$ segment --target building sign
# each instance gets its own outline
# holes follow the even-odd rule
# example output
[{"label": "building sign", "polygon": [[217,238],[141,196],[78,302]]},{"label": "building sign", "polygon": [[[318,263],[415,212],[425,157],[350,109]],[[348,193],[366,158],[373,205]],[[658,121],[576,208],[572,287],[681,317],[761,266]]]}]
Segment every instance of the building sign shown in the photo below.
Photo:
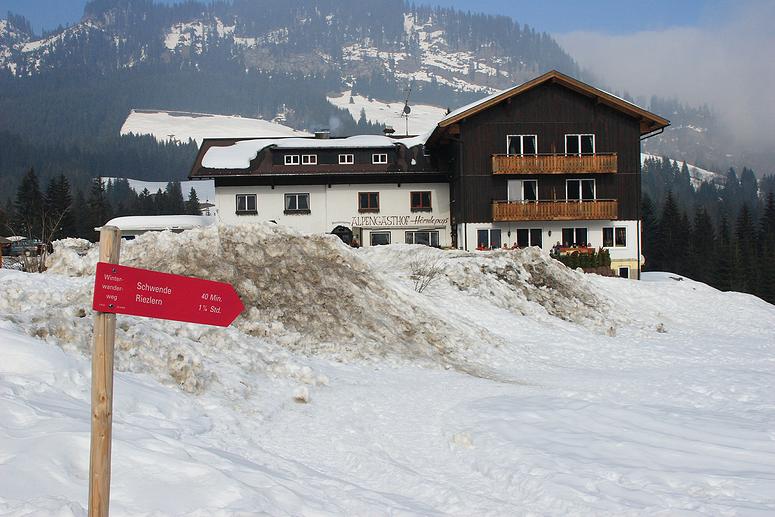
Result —
[{"label": "building sign", "polygon": [[352,217],[351,224],[352,227],[399,227],[422,226],[436,226],[447,225],[449,222],[449,217],[442,218],[424,215],[375,215],[373,216],[358,216]]}]

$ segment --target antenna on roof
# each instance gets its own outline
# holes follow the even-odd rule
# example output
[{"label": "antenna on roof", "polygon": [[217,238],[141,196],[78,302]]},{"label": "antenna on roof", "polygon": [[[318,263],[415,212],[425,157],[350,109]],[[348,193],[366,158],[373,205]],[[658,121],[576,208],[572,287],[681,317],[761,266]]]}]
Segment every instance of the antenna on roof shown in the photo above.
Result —
[{"label": "antenna on roof", "polygon": [[409,119],[409,115],[411,112],[411,108],[408,103],[411,94],[412,88],[412,83],[410,82],[406,90],[405,89],[406,95],[404,105],[402,110],[401,117],[405,118],[406,124],[406,136],[409,136],[408,125]]}]

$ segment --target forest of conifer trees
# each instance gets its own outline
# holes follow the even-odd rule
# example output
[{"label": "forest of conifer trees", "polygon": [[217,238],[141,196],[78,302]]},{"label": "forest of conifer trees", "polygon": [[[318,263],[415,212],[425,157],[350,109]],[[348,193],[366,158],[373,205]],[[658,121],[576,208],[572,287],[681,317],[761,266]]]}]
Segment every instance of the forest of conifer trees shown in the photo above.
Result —
[{"label": "forest of conifer trees", "polygon": [[41,187],[35,171],[31,168],[24,176],[13,201],[9,200],[0,210],[0,234],[19,235],[47,242],[67,237],[79,237],[95,241],[97,234],[94,229],[112,218],[127,215],[175,215],[180,214],[201,215],[200,202],[193,187],[185,200],[179,181],[169,182],[165,189],[153,193],[145,189],[139,193],[132,189],[127,179],[104,180],[100,177],[93,179],[86,191],[78,189],[73,192],[67,177],[63,175],[52,177],[44,191]]},{"label": "forest of conifer trees", "polygon": [[667,271],[686,276],[726,291],[730,290],[754,294],[770,302],[775,302],[775,176],[765,176],[758,180],[752,170],[744,168],[739,178],[735,169],[730,169],[722,186],[704,182],[695,189],[685,164],[680,169],[675,161],[664,159],[647,159],[643,166],[643,254],[646,258],[645,271]]}]

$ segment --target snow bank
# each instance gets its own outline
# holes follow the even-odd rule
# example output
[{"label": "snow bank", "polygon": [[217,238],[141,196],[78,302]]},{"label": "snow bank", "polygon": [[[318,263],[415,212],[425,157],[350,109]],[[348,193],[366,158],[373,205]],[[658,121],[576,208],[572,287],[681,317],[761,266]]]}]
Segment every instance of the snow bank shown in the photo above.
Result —
[{"label": "snow bank", "polygon": [[[456,296],[433,290],[443,287],[487,300],[490,304],[529,318],[560,319],[588,326],[600,334],[613,325],[609,306],[589,289],[584,275],[571,271],[537,250],[479,253],[438,250],[421,246],[398,245],[353,251],[332,235],[304,235],[273,223],[236,226],[214,226],[177,233],[166,232],[148,233],[122,245],[121,262],[126,265],[226,282],[234,285],[247,309],[226,335],[194,325],[122,317],[119,332],[119,367],[131,371],[153,370],[161,380],[172,380],[188,391],[201,392],[212,380],[205,359],[213,353],[209,340],[219,336],[218,348],[241,350],[256,338],[262,344],[247,354],[266,370],[278,351],[335,358],[342,361],[373,360],[388,357],[395,361],[419,361],[453,368],[478,376],[497,377],[490,364],[491,355],[503,341],[489,329],[453,320],[440,308],[439,296]],[[49,263],[48,275],[72,275],[68,289],[59,288],[54,299],[27,293],[21,287],[4,301],[7,313],[24,313],[29,333],[45,337],[53,334],[60,343],[88,352],[89,320],[80,318],[90,312],[90,288],[98,254],[98,247],[75,240],[57,242]],[[420,295],[413,290],[412,267],[417,261],[434,262],[443,268],[439,285]],[[154,353],[138,352],[140,342],[154,340]],[[35,303],[48,307],[37,314]],[[259,353],[271,344],[271,352]],[[316,377],[309,371],[300,377]],[[52,306],[59,308],[50,316]]]}]

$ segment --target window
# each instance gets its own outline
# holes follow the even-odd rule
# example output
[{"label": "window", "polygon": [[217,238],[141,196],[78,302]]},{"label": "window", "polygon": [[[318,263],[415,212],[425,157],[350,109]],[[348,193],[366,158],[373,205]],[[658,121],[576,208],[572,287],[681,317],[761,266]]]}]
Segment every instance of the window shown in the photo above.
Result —
[{"label": "window", "polygon": [[391,240],[391,232],[370,232],[370,246],[382,245],[386,245],[390,244]]},{"label": "window", "polygon": [[530,229],[530,246],[542,247],[542,229]]},{"label": "window", "polygon": [[285,155],[284,158],[284,164],[287,165],[299,165],[300,161],[300,156],[298,155]]},{"label": "window", "polygon": [[628,278],[630,277],[629,273],[630,273],[629,267],[620,267],[618,271],[619,277],[624,278]]},{"label": "window", "polygon": [[542,247],[542,229],[517,229],[517,246],[521,248],[532,246]]},{"label": "window", "polygon": [[579,247],[587,246],[588,242],[588,232],[587,228],[562,228],[562,247],[580,246]]},{"label": "window", "polygon": [[507,154],[512,155],[537,155],[537,135],[507,135]]},{"label": "window", "polygon": [[566,180],[566,200],[575,200],[579,201],[586,200],[592,200],[596,199],[596,187],[594,179],[573,179],[569,180]]},{"label": "window", "polygon": [[375,164],[387,164],[388,162],[388,157],[387,153],[374,153],[376,154],[372,154],[372,163]]},{"label": "window", "polygon": [[501,229],[484,229],[482,230],[478,230],[477,235],[477,249],[495,249],[501,247]]},{"label": "window", "polygon": [[301,155],[301,163],[304,165],[316,165],[317,163],[317,155],[313,154],[309,154],[311,155]]},{"label": "window", "polygon": [[439,232],[437,231],[419,230],[421,231],[405,231],[405,240],[406,244],[419,244],[436,247],[439,247]]},{"label": "window", "polygon": [[338,157],[338,163],[341,164],[354,164],[354,154],[339,154]]},{"label": "window", "polygon": [[565,154],[572,155],[591,154],[595,154],[595,136],[592,134],[565,134]]},{"label": "window", "polygon": [[627,247],[626,231],[626,227],[617,227],[615,230],[615,245],[618,247]]},{"label": "window", "polygon": [[431,191],[417,191],[410,193],[410,207],[412,211],[432,211],[431,198]]},{"label": "window", "polygon": [[285,206],[284,213],[310,213],[309,193],[290,193],[285,195]]},{"label": "window", "polygon": [[523,200],[528,201],[538,201],[538,193],[537,180],[523,180],[522,184],[523,188]]},{"label": "window", "polygon": [[423,152],[423,156],[428,157],[432,156],[431,155],[430,149],[425,145],[423,145],[422,148]]},{"label": "window", "polygon": [[360,212],[374,212],[379,211],[379,192],[359,192],[358,197],[358,208]]},{"label": "window", "polygon": [[626,227],[603,227],[603,247],[626,247],[627,243],[626,232]]},{"label": "window", "polygon": [[254,194],[237,194],[236,197],[236,214],[257,214],[257,196]]}]

